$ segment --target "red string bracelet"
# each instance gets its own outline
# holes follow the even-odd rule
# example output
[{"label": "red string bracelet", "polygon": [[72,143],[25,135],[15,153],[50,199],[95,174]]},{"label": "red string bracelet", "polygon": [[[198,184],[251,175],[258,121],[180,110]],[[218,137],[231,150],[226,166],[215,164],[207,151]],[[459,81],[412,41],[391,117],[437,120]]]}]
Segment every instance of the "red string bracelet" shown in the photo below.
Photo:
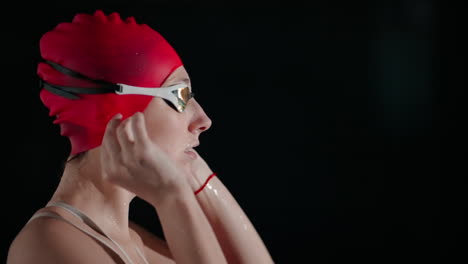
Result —
[{"label": "red string bracelet", "polygon": [[211,178],[212,178],[217,175],[216,173],[212,173],[207,179],[203,185],[195,192],[195,196],[196,195],[203,190],[206,185],[207,185]]}]

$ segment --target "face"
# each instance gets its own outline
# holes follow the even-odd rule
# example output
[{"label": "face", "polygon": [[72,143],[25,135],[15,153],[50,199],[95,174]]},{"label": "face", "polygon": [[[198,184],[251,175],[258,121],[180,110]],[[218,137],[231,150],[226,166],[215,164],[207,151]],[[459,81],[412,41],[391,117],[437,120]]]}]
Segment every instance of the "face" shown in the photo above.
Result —
[{"label": "face", "polygon": [[[187,104],[184,112],[180,113],[167,104],[161,97],[154,97],[144,111],[147,130],[148,134],[152,141],[162,148],[174,161],[183,166],[189,166],[193,159],[188,151],[199,144],[199,138],[200,134],[210,128],[212,122],[198,103],[195,98],[191,98]],[[162,85],[164,87],[182,82],[186,82],[190,85],[190,80],[188,74],[182,65],[172,73]]]}]

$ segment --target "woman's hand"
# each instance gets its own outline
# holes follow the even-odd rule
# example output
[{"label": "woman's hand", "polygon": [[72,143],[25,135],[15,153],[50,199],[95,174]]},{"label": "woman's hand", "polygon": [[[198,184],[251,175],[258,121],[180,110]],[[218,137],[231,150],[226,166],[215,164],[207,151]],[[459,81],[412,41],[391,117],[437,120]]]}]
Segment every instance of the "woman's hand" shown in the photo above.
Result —
[{"label": "woman's hand", "polygon": [[207,219],[193,194],[189,182],[190,166],[180,167],[158,146],[150,140],[146,130],[144,117],[142,113],[138,113],[121,122],[119,117],[114,117],[107,125],[100,154],[103,178],[132,192],[152,205],[157,211],[166,240],[175,262],[180,263],[227,263],[223,252]]},{"label": "woman's hand", "polygon": [[101,168],[104,179],[124,188],[150,203],[156,204],[166,195],[170,193],[175,194],[190,188],[183,171],[176,166],[176,164],[161,148],[151,141],[147,133],[144,116],[141,112],[137,112],[132,116],[121,122],[121,114],[114,116],[109,122],[106,128],[101,149]]}]

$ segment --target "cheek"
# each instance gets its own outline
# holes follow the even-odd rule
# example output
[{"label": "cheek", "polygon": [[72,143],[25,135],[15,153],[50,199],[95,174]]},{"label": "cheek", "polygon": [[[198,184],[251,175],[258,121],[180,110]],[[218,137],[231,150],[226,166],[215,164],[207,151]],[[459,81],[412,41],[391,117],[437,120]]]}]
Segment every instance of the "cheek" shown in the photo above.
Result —
[{"label": "cheek", "polygon": [[147,125],[148,135],[152,142],[156,144],[164,150],[169,156],[175,160],[180,160],[186,146],[189,141],[186,137],[186,133],[184,133],[183,129],[179,124],[179,122],[167,122],[167,119],[166,122],[154,122]]},{"label": "cheek", "polygon": [[188,126],[186,116],[175,111],[171,108],[161,99],[157,98],[159,100],[153,100],[145,111],[146,126],[148,135],[152,142],[156,144],[160,147],[174,160],[178,162],[184,158],[184,152],[186,145],[192,140],[188,135]]},{"label": "cheek", "polygon": [[174,145],[176,138],[172,135],[171,130],[170,128],[162,126],[154,126],[150,128],[148,128],[148,135],[152,142],[158,145],[164,149],[166,151],[167,151],[169,146]]}]

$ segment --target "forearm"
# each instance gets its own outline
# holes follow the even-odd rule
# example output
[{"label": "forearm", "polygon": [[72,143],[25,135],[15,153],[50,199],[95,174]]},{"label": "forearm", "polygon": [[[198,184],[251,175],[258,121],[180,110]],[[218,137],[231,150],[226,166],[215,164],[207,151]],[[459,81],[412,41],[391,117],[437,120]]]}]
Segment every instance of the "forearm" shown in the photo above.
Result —
[{"label": "forearm", "polygon": [[197,202],[189,187],[187,187],[187,191],[174,195],[168,195],[163,200],[156,203],[151,203],[156,209],[169,247],[176,263],[227,263],[222,250],[210,225],[200,206]]},{"label": "forearm", "polygon": [[259,235],[250,221],[235,199],[221,181],[216,176],[210,180],[208,184],[196,197],[203,211],[207,217],[218,239],[228,263],[274,263],[267,249]]}]

